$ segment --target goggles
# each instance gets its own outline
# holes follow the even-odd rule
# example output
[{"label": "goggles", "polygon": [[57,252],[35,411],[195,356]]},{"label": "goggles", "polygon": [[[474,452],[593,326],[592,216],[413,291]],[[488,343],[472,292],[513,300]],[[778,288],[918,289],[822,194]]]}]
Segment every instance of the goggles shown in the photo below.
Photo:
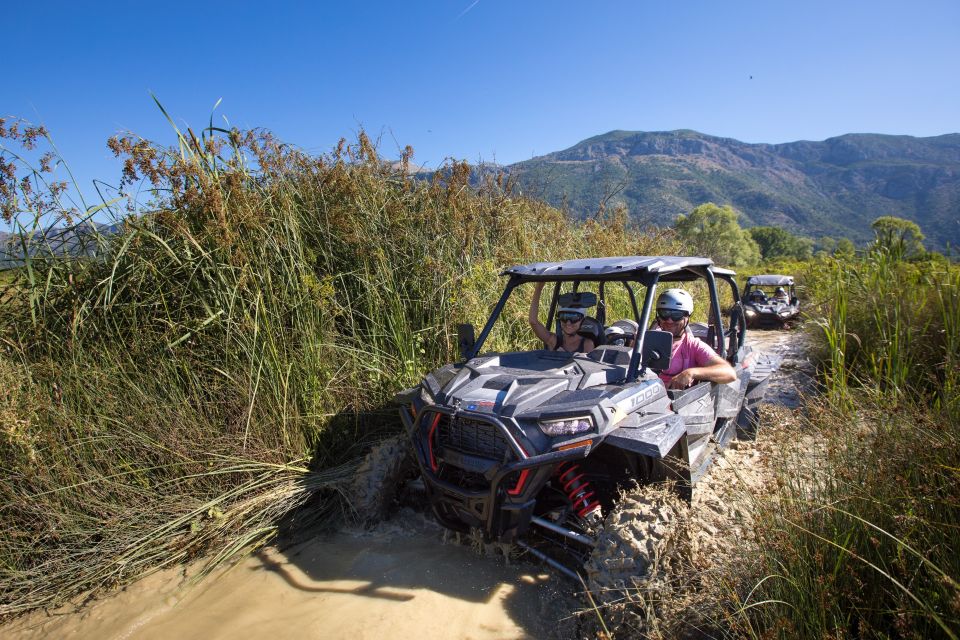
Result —
[{"label": "goggles", "polygon": [[576,323],[582,321],[584,315],[579,313],[569,312],[560,312],[557,316],[558,321],[568,323]]},{"label": "goggles", "polygon": [[662,320],[666,320],[669,319],[675,322],[678,322],[689,315],[685,311],[662,309],[657,309],[657,317]]}]

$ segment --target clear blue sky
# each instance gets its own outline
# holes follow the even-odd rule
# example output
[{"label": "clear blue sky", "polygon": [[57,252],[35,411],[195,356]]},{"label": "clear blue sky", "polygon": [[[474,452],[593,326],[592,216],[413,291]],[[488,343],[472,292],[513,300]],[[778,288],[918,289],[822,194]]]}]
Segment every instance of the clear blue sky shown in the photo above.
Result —
[{"label": "clear blue sky", "polygon": [[447,157],[510,163],[568,147],[585,138],[615,129],[654,131],[686,128],[749,142],[782,142],[860,132],[929,136],[960,131],[960,1],[676,1],[454,0],[371,2],[237,2],[7,2],[3,8],[4,78],[0,87],[0,115],[17,115],[46,125],[84,186],[95,177],[115,184],[120,169],[104,145],[108,137],[125,129],[169,144],[174,138],[149,94],[154,92],[177,121],[202,129],[219,99],[216,122],[271,129],[283,139],[315,153],[330,150],[341,136],[352,137],[361,127],[380,139],[384,155],[394,156],[406,143],[415,147],[415,161],[435,168]]}]

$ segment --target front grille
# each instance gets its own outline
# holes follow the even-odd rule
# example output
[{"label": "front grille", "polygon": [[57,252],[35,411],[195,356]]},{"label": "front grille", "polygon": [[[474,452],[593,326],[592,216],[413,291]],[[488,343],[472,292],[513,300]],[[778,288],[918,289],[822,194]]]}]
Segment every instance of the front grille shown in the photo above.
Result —
[{"label": "front grille", "polygon": [[447,447],[463,453],[493,460],[502,461],[506,460],[509,447],[506,438],[502,432],[496,425],[483,421],[460,417],[452,417],[444,415],[440,420],[437,433],[438,445],[442,448]]},{"label": "front grille", "polygon": [[440,479],[465,489],[472,490],[487,490],[491,484],[483,475],[463,470],[451,465],[441,464],[438,473]]}]

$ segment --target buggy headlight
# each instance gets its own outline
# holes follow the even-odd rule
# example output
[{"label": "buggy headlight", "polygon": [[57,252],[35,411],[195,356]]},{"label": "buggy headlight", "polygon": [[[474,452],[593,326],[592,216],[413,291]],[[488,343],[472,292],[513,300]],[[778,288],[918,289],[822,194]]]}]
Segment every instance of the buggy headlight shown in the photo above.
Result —
[{"label": "buggy headlight", "polygon": [[751,317],[756,315],[756,311],[752,309],[747,309],[746,308],[745,313],[747,317]]},{"label": "buggy headlight", "polygon": [[571,435],[582,433],[591,430],[594,426],[592,417],[588,416],[574,417],[551,420],[538,421],[538,425],[543,433],[550,436]]}]

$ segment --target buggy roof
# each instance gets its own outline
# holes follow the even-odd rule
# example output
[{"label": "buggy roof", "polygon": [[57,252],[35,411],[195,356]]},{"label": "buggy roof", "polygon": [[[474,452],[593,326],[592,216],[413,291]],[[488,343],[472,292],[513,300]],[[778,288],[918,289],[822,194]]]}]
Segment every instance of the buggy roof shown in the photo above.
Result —
[{"label": "buggy roof", "polygon": [[783,285],[792,286],[794,283],[794,279],[792,276],[782,275],[768,274],[766,275],[757,275],[748,277],[747,281],[747,285],[773,286],[778,286]]},{"label": "buggy roof", "polygon": [[500,274],[518,277],[525,281],[536,280],[569,280],[578,279],[601,280],[621,280],[655,273],[660,275],[663,280],[693,280],[703,277],[691,268],[708,269],[716,274],[732,276],[736,274],[732,271],[714,266],[712,259],[701,257],[667,256],[628,256],[616,257],[577,259],[558,262],[541,262],[524,265],[516,265],[505,270]]}]

